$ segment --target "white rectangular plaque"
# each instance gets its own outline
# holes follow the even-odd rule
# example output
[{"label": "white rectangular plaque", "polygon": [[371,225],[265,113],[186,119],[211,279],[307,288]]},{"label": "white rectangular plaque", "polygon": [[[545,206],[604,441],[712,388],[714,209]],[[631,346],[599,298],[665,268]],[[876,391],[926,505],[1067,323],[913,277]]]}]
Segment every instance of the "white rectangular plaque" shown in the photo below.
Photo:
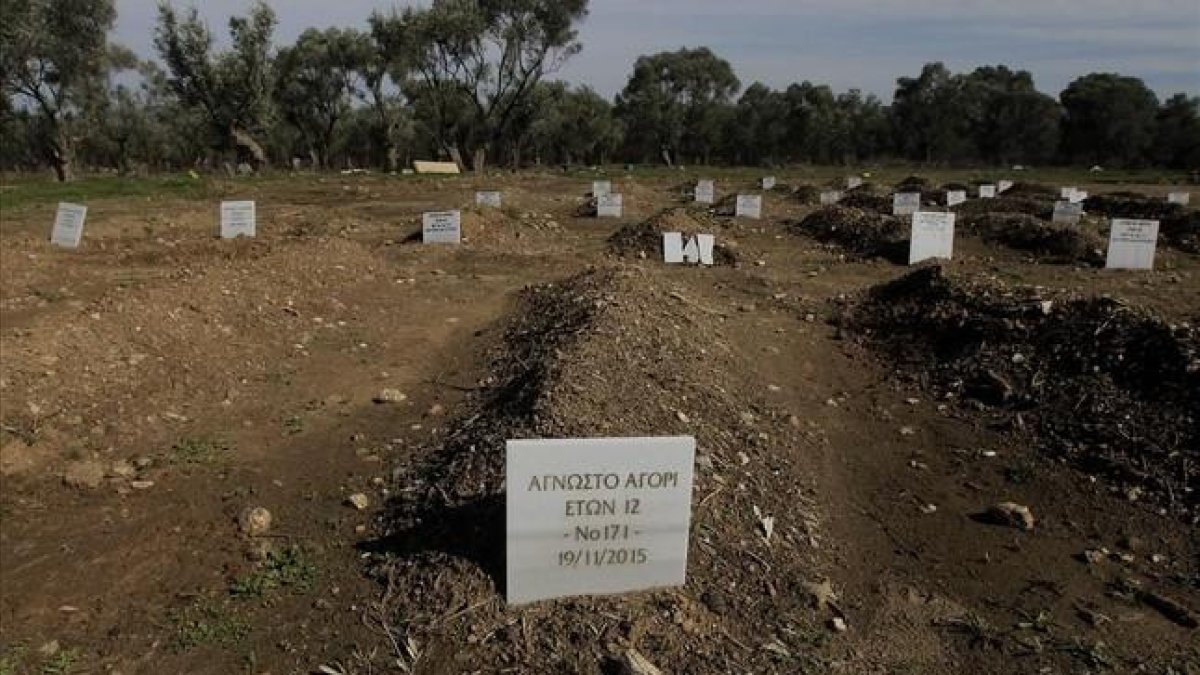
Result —
[{"label": "white rectangular plaque", "polygon": [[1110,269],[1124,269],[1147,270],[1153,269],[1159,226],[1158,220],[1112,219],[1106,267]]},{"label": "white rectangular plaque", "polygon": [[1000,180],[997,186],[998,192],[1002,194],[1002,193],[1006,192],[1014,186],[1014,182],[1010,180]]},{"label": "white rectangular plaque", "polygon": [[80,245],[87,212],[87,206],[70,203],[58,203],[56,215],[51,234],[51,243],[57,246],[68,248],[76,248]]},{"label": "white rectangular plaque", "polygon": [[1082,204],[1074,203],[1064,200],[1060,200],[1055,203],[1052,219],[1053,222],[1073,225],[1078,224],[1082,216],[1083,211]]},{"label": "white rectangular plaque", "polygon": [[715,200],[715,183],[711,180],[701,180],[696,183],[694,194],[694,202],[704,204],[712,204]]},{"label": "white rectangular plaque", "polygon": [[682,234],[678,232],[664,232],[663,238],[664,264],[679,264],[683,263],[683,243]]},{"label": "white rectangular plaque", "polygon": [[895,193],[893,197],[893,215],[899,216],[915,214],[921,206],[921,193],[916,192],[914,193]]},{"label": "white rectangular plaque", "polygon": [[946,192],[946,206],[951,207],[967,202],[967,194],[965,190],[951,190]]},{"label": "white rectangular plaque", "polygon": [[608,193],[597,196],[597,217],[611,217],[618,218],[622,217],[623,205],[623,197],[621,194]]},{"label": "white rectangular plaque", "polygon": [[508,440],[506,460],[506,581],[508,604],[521,604],[545,599],[588,594],[611,594],[685,584],[695,446],[694,437],[541,440]]},{"label": "white rectangular plaque", "polygon": [[1089,196],[1087,191],[1076,190],[1072,194],[1069,200],[1071,203],[1080,204],[1084,202]]},{"label": "white rectangular plaque", "polygon": [[592,186],[592,195],[596,197],[609,194],[612,192],[611,181],[603,180],[605,181],[593,181]]},{"label": "white rectangular plaque", "polygon": [[956,213],[950,213],[917,211],[913,214],[911,234],[909,265],[931,258],[952,259]]},{"label": "white rectangular plaque", "polygon": [[231,239],[239,237],[255,238],[256,234],[256,201],[222,201],[220,208],[220,237],[224,239]]},{"label": "white rectangular plaque", "polygon": [[863,183],[863,179],[860,177],[848,177],[846,180],[846,185],[847,189],[852,190],[856,188],[861,187]]},{"label": "white rectangular plaque", "polygon": [[1061,199],[1070,201],[1077,189],[1076,187],[1061,187],[1060,190],[1060,197]]},{"label": "white rectangular plaque", "polygon": [[710,234],[697,234],[696,238],[699,250],[699,261],[701,265],[712,266],[714,262],[715,236]]},{"label": "white rectangular plaque", "polygon": [[982,199],[995,199],[997,192],[997,187],[993,184],[979,185],[979,197]]},{"label": "white rectangular plaque", "polygon": [[423,227],[422,233],[423,243],[450,244],[457,244],[461,242],[461,213],[457,210],[438,212],[424,212],[422,221]]},{"label": "white rectangular plaque", "polygon": [[835,205],[840,202],[843,194],[839,191],[822,191],[819,196],[819,203],[823,206]]},{"label": "white rectangular plaque", "polygon": [[761,219],[762,195],[738,195],[736,199],[735,212],[735,216],[756,219]]},{"label": "white rectangular plaque", "polygon": [[761,188],[764,190],[771,190],[776,186],[777,182],[775,176],[769,176],[761,179]]},{"label": "white rectangular plaque", "polygon": [[501,208],[502,204],[502,193],[499,191],[477,191],[475,201],[476,205],[497,208]]},{"label": "white rectangular plaque", "polygon": [[1167,199],[1168,203],[1183,205],[1185,206],[1190,204],[1190,192],[1172,192],[1168,194]]}]

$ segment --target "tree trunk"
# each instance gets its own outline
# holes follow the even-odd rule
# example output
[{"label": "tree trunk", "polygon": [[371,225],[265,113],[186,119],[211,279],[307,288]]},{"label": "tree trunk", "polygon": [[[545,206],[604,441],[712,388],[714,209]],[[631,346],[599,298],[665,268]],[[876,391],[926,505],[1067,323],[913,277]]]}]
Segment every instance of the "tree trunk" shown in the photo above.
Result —
[{"label": "tree trunk", "polygon": [[241,148],[253,158],[255,164],[254,168],[257,170],[268,164],[266,153],[262,146],[253,138],[249,132],[232,126],[231,131],[231,135],[237,147]]},{"label": "tree trunk", "polygon": [[66,129],[62,127],[60,122],[56,131],[53,144],[51,148],[51,163],[59,182],[70,182],[74,177],[72,162],[71,139]]},{"label": "tree trunk", "polygon": [[486,153],[487,155],[486,147],[478,147],[473,154],[473,171],[477,174],[482,174],[486,165]]},{"label": "tree trunk", "polygon": [[460,172],[465,172],[466,166],[463,160],[461,152],[457,146],[451,145],[453,146],[448,146],[448,152],[451,158],[459,168]]}]

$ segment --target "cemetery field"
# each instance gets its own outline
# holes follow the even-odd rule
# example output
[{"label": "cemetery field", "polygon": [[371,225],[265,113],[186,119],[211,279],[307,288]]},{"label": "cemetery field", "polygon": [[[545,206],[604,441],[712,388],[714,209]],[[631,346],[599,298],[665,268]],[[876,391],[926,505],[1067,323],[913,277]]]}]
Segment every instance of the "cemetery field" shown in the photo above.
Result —
[{"label": "cemetery field", "polygon": [[[0,182],[0,673],[657,673],[725,673],[1200,672],[1200,220],[1195,207],[1165,204],[1182,175],[930,172],[898,189],[912,170],[879,171],[835,206],[820,207],[820,191],[843,175],[836,169],[780,171],[775,189],[761,191],[751,170],[432,178],[359,175],[84,181],[64,188],[22,179]],[[513,438],[695,436],[686,586],[508,606],[505,602],[505,441]],[[892,216],[892,191],[919,192],[923,210],[955,213],[952,259],[909,265],[909,220]],[[1160,221],[1152,271],[1104,269],[1112,216]],[[663,264],[663,232],[714,236],[713,265]],[[80,247],[56,248],[48,240],[59,200],[88,206]],[[422,212],[461,209],[461,244],[422,244]],[[254,200],[256,237],[219,239],[220,203]],[[1061,186],[1088,192],[1078,224],[1051,222]],[[622,197],[620,217],[595,217],[587,195],[601,177]],[[733,215],[737,193],[762,195],[760,220]],[[997,199],[977,199],[976,179],[1020,181]],[[695,178],[716,180],[713,208],[689,203]],[[969,201],[945,209],[946,183],[961,183]],[[475,206],[477,190],[501,191],[501,208]]]}]

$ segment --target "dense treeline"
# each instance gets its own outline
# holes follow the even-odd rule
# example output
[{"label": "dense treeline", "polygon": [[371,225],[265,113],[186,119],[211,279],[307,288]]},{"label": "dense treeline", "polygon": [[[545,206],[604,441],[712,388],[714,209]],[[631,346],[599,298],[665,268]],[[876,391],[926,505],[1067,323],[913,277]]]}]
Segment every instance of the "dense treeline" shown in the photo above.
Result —
[{"label": "dense treeline", "polygon": [[449,158],[465,168],[610,162],[777,164],[801,162],[835,164],[893,158],[933,163],[1026,164],[1065,163],[1130,167],[1151,165],[1182,169],[1200,168],[1200,99],[1180,93],[1163,102],[1137,78],[1097,72],[1075,80],[1056,98],[1038,91],[1029,73],[995,65],[956,75],[939,63],[927,64],[916,77],[899,77],[891,106],[856,89],[841,93],[806,81],[777,91],[757,82],[743,88],[731,65],[705,47],[639,57],[623,90],[611,101],[585,86],[575,87],[548,79],[581,48],[576,29],[587,13],[587,0],[436,0],[426,8],[372,14],[367,29],[307,29],[292,45],[274,45],[275,12],[263,2],[228,22],[229,49],[216,52],[214,35],[194,10],[181,13],[168,4],[160,5],[154,42],[158,60],[143,60],[107,39],[116,18],[114,0],[8,0],[0,34],[0,169],[51,169],[64,181],[79,167],[128,171],[250,165],[399,169],[415,158]]}]

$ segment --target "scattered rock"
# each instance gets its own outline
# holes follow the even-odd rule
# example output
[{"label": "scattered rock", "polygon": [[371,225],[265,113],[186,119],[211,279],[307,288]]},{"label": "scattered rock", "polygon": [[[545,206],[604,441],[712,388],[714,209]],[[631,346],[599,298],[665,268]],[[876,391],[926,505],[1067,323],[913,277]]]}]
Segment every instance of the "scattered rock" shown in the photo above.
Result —
[{"label": "scattered rock", "polygon": [[1010,502],[1003,502],[990,507],[981,515],[983,520],[992,524],[1005,525],[1018,528],[1027,531],[1034,530],[1035,520],[1031,510],[1026,506]]},{"label": "scattered rock", "polygon": [[407,400],[407,395],[397,389],[388,388],[382,390],[379,394],[374,397],[373,401],[377,404],[400,403]]},{"label": "scattered rock", "polygon": [[130,478],[135,475],[137,470],[135,466],[126,460],[117,460],[112,466],[109,472],[109,475],[119,478]]},{"label": "scattered rock", "polygon": [[346,501],[347,505],[351,506],[357,510],[362,511],[369,507],[370,501],[366,495],[362,493],[356,493],[349,496]]},{"label": "scattered rock", "polygon": [[648,659],[635,649],[631,647],[624,651],[617,660],[619,668],[618,672],[622,675],[663,675],[663,672],[652,663]]},{"label": "scattered rock", "polygon": [[63,481],[66,485],[76,488],[97,489],[102,483],[106,473],[106,468],[101,462],[93,460],[82,460],[70,463],[64,472]]},{"label": "scattered rock", "polygon": [[130,487],[139,490],[143,490],[148,489],[154,486],[154,481],[148,480],[136,480],[130,482]]},{"label": "scattered rock", "polygon": [[833,588],[830,580],[827,578],[817,582],[802,582],[801,587],[807,596],[812,605],[815,609],[836,608],[836,604],[838,600],[838,596]]},{"label": "scattered rock", "polygon": [[848,627],[843,617],[836,616],[830,619],[829,624],[830,628],[836,632],[844,632],[848,630]]},{"label": "scattered rock", "polygon": [[238,520],[239,527],[242,533],[251,537],[263,535],[270,529],[272,522],[272,514],[266,508],[260,507],[248,507],[240,513]]},{"label": "scattered rock", "polygon": [[435,404],[428,410],[428,415],[433,416],[440,416],[444,415],[446,411],[445,407],[441,404]]}]

